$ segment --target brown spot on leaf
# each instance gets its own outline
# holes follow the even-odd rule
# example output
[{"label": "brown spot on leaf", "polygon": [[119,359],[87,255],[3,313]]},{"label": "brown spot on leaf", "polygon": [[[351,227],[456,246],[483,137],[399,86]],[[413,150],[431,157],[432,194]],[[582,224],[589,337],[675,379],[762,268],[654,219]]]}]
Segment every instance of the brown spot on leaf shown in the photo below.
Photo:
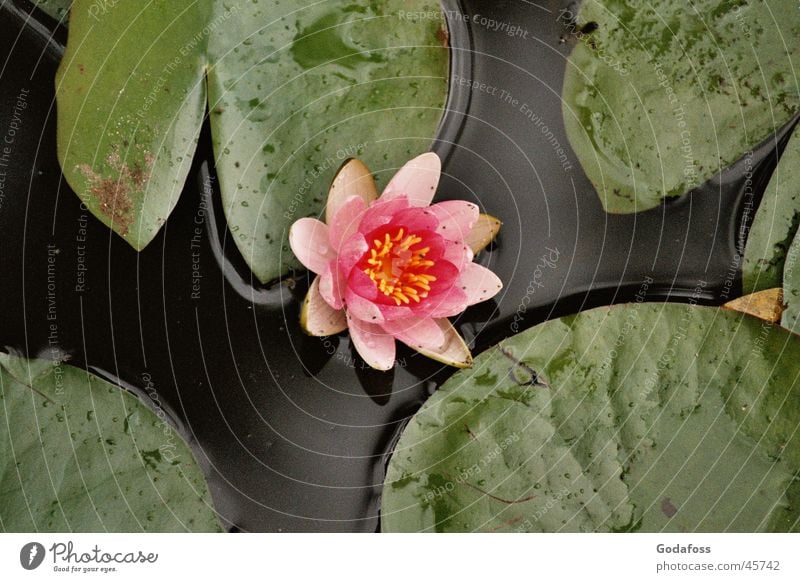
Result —
[{"label": "brown spot on leaf", "polygon": [[441,26],[437,29],[436,36],[443,48],[449,48],[450,44],[449,39],[449,33],[447,23],[443,20]]},{"label": "brown spot on leaf", "polygon": [[134,206],[132,196],[133,192],[142,191],[150,175],[155,159],[149,151],[144,153],[144,165],[138,162],[131,165],[124,163],[120,156],[118,147],[114,147],[105,160],[115,175],[106,176],[94,171],[90,165],[84,164],[76,167],[88,181],[90,193],[97,199],[100,209],[108,218],[112,224],[123,236],[127,235],[133,216]]},{"label": "brown spot on leaf", "polygon": [[678,510],[674,505],[669,498],[663,498],[661,505],[661,509],[662,513],[669,518],[673,517],[677,514]]}]

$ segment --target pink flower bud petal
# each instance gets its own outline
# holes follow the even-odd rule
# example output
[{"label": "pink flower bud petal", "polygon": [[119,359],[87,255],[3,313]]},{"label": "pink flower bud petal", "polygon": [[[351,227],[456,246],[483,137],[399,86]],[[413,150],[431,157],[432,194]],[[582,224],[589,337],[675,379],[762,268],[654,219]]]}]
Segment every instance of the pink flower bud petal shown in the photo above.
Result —
[{"label": "pink flower bud petal", "polygon": [[388,370],[393,367],[395,358],[395,342],[394,337],[387,333],[378,325],[362,321],[348,313],[347,319],[352,342],[357,351],[368,365],[379,370]]},{"label": "pink flower bud petal", "polygon": [[301,218],[291,225],[289,236],[289,243],[294,254],[305,267],[315,273],[322,274],[331,260],[335,258],[336,254],[329,244],[328,226],[319,220],[311,218]]},{"label": "pink flower bud petal", "polygon": [[408,197],[409,203],[413,206],[427,206],[431,203],[437,188],[441,173],[441,161],[437,154],[430,152],[421,155],[407,162],[392,178],[381,196],[381,200],[388,200],[398,196],[404,195]]},{"label": "pink flower bud petal", "polygon": [[468,263],[462,272],[457,285],[461,287],[467,295],[468,304],[471,305],[487,300],[495,296],[502,288],[502,283],[498,276],[488,269],[476,263]]}]

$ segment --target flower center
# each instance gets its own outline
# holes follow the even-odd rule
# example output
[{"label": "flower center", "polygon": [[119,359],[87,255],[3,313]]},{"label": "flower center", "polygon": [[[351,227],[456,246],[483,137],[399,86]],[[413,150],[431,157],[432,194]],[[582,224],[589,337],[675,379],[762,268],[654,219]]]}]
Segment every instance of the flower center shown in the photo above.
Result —
[{"label": "flower center", "polygon": [[397,305],[408,304],[412,301],[419,303],[431,291],[430,283],[436,280],[435,276],[425,273],[431,267],[435,265],[434,261],[425,258],[431,247],[421,247],[423,239],[419,236],[407,233],[401,228],[393,233],[385,233],[383,239],[377,238],[373,241],[373,246],[361,261],[363,270],[375,284],[378,290],[388,297],[394,300]]}]

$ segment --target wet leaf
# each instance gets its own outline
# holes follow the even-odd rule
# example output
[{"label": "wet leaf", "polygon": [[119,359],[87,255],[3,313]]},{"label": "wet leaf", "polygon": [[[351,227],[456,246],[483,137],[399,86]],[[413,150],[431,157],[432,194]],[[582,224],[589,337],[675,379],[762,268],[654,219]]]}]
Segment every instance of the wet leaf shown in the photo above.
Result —
[{"label": "wet leaf", "polygon": [[0,353],[0,407],[4,420],[0,429],[0,522],[4,531],[29,532],[172,532],[220,530],[201,471],[184,441],[164,420],[163,411],[157,415],[130,394],[80,369],[43,360],[29,360]]},{"label": "wet leaf", "polygon": [[781,286],[787,254],[800,224],[800,132],[795,131],[790,139],[763,195],[749,232],[742,266],[743,288],[746,293]]},{"label": "wet leaf", "polygon": [[[69,10],[72,0],[33,0],[33,3],[40,9],[57,21],[65,25],[67,24]],[[98,2],[98,8],[100,6]]]},{"label": "wet leaf", "polygon": [[473,369],[456,373],[415,415],[401,437],[390,463],[383,492],[382,521],[384,531],[677,531],[800,531],[800,407],[800,339],[781,328],[730,310],[674,304],[639,304],[597,309],[545,323],[513,337],[477,357]]},{"label": "wet leaf", "polygon": [[139,250],[154,238],[174,207],[189,171],[207,104],[220,189],[230,234],[258,279],[269,282],[297,264],[287,247],[287,227],[299,217],[322,214],[325,194],[336,171],[346,158],[358,156],[374,170],[381,184],[406,160],[428,149],[440,119],[447,90],[448,50],[442,45],[442,18],[412,19],[406,15],[441,10],[434,0],[353,0],[347,4],[269,1],[238,3],[203,0],[186,9],[185,3],[158,0],[145,5],[122,1],[95,15],[94,0],[76,0],[71,11],[69,43],[57,78],[59,156],[66,179],[92,212]]},{"label": "wet leaf", "polygon": [[[574,45],[567,65],[563,94],[563,114],[570,143],[608,212],[629,213],[656,207],[666,198],[678,196],[699,185],[740,158],[798,112],[800,98],[793,63],[800,53],[800,20],[794,0],[755,2],[720,0],[696,0],[689,5],[668,0],[634,3],[611,0],[584,0],[576,24],[571,24],[569,10],[558,16],[569,30],[566,38]],[[589,35],[581,30],[589,21],[598,25]]]}]

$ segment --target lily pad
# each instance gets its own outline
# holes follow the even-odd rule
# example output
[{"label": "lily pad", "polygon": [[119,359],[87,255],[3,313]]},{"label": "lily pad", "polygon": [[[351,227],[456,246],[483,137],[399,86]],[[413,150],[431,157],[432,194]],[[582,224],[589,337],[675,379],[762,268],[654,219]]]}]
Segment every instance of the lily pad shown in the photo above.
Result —
[{"label": "lily pad", "polygon": [[793,62],[800,53],[800,20],[794,0],[755,2],[720,0],[697,0],[688,5],[668,0],[634,3],[612,0],[584,0],[577,16],[565,10],[559,16],[569,31],[568,39],[575,44],[567,65],[563,94],[563,114],[569,140],[608,213],[630,213],[656,207],[665,199],[685,194],[740,158],[793,116],[800,106],[800,97]]},{"label": "lily pad", "polygon": [[796,333],[800,333],[800,299],[800,237],[796,234],[786,254],[785,263],[782,268],[783,282],[783,291],[782,295],[783,303],[783,311],[781,317],[781,325],[786,328]]},{"label": "lily pad", "polygon": [[457,373],[426,403],[404,431],[391,460],[383,491],[382,520],[384,531],[626,531],[740,531],[800,531],[800,340],[781,328],[735,311],[678,304],[638,304],[597,309],[542,324],[501,343],[478,357],[472,370]]},{"label": "lily pad", "polygon": [[345,4],[270,1],[238,3],[202,0],[187,10],[182,3],[156,0],[145,5],[120,1],[101,15],[93,15],[94,0],[76,0],[71,10],[69,42],[57,78],[59,158],[67,180],[91,211],[139,250],[152,240],[174,207],[188,174],[204,115],[208,108],[217,170],[229,231],[249,266],[263,283],[298,265],[285,244],[288,226],[298,218],[322,213],[323,198],[336,171],[345,159],[357,156],[378,171],[379,183],[409,158],[428,149],[440,121],[447,92],[448,52],[443,18],[415,18],[416,14],[441,15],[439,3],[432,0],[353,0]]},{"label": "lily pad", "polygon": [[[34,0],[34,4],[40,9],[57,21],[58,21],[65,25],[67,24],[69,10],[72,0]],[[97,10],[100,10],[101,3],[97,3]]]},{"label": "lily pad", "polygon": [[[800,224],[800,132],[795,130],[781,157],[765,191],[749,232],[742,264],[743,286],[746,294],[781,286],[788,252]],[[794,252],[795,261],[800,248],[796,248]]]},{"label": "lily pad", "polygon": [[206,483],[196,462],[187,446],[164,419],[163,412],[157,415],[129,393],[80,369],[43,360],[29,360],[0,353],[0,408],[4,418],[0,432],[0,522],[4,531],[29,532],[151,532],[220,531],[220,526],[210,501]]}]

